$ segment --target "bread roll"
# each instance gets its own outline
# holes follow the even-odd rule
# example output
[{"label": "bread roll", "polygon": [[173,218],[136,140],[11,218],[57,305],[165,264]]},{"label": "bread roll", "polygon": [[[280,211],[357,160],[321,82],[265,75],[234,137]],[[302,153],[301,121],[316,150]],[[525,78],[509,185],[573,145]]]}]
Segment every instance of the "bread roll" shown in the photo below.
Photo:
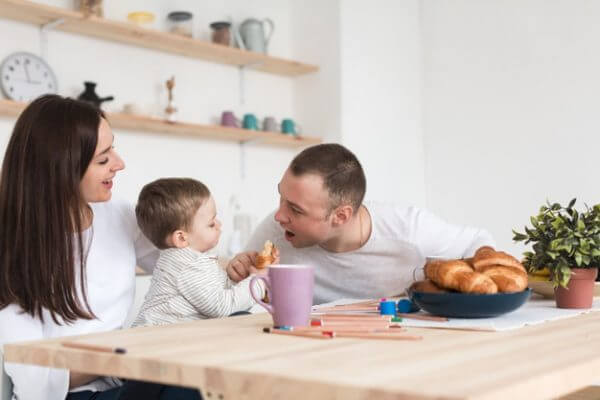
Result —
[{"label": "bread roll", "polygon": [[481,271],[485,267],[494,265],[498,265],[516,268],[526,273],[526,271],[522,264],[514,257],[504,252],[494,250],[494,249],[488,246],[484,246],[477,250],[473,259],[473,266],[476,271]]},{"label": "bread roll", "polygon": [[263,250],[257,255],[255,268],[262,269],[269,265],[273,263],[275,259],[274,253],[276,248],[273,243],[269,240],[267,240],[264,245]]},{"label": "bread roll", "polygon": [[426,280],[414,282],[410,287],[409,291],[410,290],[417,292],[434,293],[447,293],[448,291],[436,285],[435,283],[428,279],[424,279]]},{"label": "bread roll", "polygon": [[500,265],[492,265],[480,268],[480,272],[492,279],[497,286],[500,292],[519,292],[525,290],[528,285],[528,278],[526,273],[519,269],[512,267],[508,267]]},{"label": "bread roll", "polygon": [[474,271],[469,264],[462,260],[450,260],[446,261],[436,260],[430,262],[425,265],[425,276],[441,287],[467,293],[490,294],[496,293],[498,289],[496,285],[490,277]]}]

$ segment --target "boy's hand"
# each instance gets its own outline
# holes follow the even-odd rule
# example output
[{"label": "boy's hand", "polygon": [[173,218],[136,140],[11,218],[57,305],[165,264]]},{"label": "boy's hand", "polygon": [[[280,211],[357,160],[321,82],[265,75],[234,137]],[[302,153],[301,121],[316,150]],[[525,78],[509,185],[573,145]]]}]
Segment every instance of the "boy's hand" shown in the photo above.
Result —
[{"label": "boy's hand", "polygon": [[259,254],[255,251],[249,251],[237,255],[227,264],[226,271],[230,279],[235,282],[239,282],[249,276],[250,274],[258,272],[258,271],[254,266],[257,254]]}]

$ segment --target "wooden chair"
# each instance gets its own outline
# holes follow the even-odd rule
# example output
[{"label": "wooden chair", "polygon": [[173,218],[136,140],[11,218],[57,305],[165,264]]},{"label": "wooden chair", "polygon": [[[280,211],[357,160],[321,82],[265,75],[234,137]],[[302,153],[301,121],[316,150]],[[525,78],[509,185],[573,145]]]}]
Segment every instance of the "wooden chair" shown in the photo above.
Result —
[{"label": "wooden chair", "polygon": [[12,400],[12,383],[9,377],[4,373],[3,353],[0,350],[0,400]]}]

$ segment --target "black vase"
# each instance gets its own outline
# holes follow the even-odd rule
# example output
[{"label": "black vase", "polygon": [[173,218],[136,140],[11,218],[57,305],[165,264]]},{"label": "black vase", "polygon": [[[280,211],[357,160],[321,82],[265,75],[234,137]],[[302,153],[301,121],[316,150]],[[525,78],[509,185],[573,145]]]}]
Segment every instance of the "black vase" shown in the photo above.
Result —
[{"label": "black vase", "polygon": [[97,108],[100,108],[102,102],[106,101],[110,101],[115,98],[112,96],[103,97],[103,98],[99,97],[95,91],[96,83],[94,82],[86,81],[84,82],[85,90],[79,95],[78,100],[84,101],[89,103],[93,105]]}]

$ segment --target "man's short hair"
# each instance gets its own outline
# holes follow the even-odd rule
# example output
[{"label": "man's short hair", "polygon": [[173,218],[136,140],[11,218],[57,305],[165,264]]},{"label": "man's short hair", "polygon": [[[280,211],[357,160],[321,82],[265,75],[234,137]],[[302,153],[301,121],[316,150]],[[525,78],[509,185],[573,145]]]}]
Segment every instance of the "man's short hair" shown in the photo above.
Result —
[{"label": "man's short hair", "polygon": [[210,196],[210,190],[202,183],[190,178],[163,178],[154,181],[144,186],[140,193],[135,211],[138,224],[145,236],[159,249],[164,249],[168,247],[166,239],[171,234],[178,229],[189,230],[193,222],[193,218],[197,211]]},{"label": "man's short hair", "polygon": [[358,159],[350,150],[339,144],[329,143],[310,147],[304,150],[293,159],[289,168],[293,175],[298,176],[306,174],[316,174],[322,177],[324,185],[329,194],[330,202],[330,212],[341,204],[350,204],[355,212],[357,212],[364,198],[366,190],[366,180],[363,169]]}]

